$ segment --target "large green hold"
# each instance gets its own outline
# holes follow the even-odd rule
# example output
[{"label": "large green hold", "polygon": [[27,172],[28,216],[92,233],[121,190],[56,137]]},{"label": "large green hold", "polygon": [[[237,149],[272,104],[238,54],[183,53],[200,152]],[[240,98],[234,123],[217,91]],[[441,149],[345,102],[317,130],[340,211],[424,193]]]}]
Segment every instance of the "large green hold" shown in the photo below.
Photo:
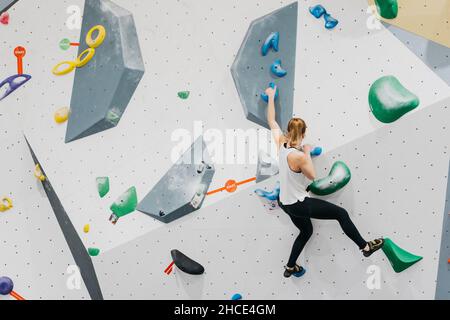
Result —
[{"label": "large green hold", "polygon": [[386,19],[393,19],[397,17],[398,13],[398,5],[397,0],[375,0],[376,5],[378,12],[380,16]]},{"label": "large green hold", "polygon": [[108,194],[110,190],[110,185],[109,178],[107,177],[98,177],[96,180],[98,192],[100,197],[102,198]]},{"label": "large green hold", "polygon": [[138,203],[137,195],[135,186],[129,189],[122,195],[112,204],[110,208],[113,213],[119,218],[124,216],[135,211]]},{"label": "large green hold", "polygon": [[423,257],[412,254],[399,247],[390,239],[386,237],[384,245],[382,248],[383,251],[386,255],[390,262],[395,272],[399,273],[401,272],[423,259]]},{"label": "large green hold", "polygon": [[369,104],[373,114],[380,121],[384,123],[390,123],[395,121],[407,113],[418,107],[420,103],[419,98],[408,90],[393,76],[384,76],[373,83],[369,92]]},{"label": "large green hold", "polygon": [[337,161],[332,167],[330,174],[326,177],[315,181],[309,186],[309,190],[313,193],[320,196],[324,196],[332,194],[336,192],[344,187],[348,184],[351,179],[351,172],[347,165],[341,161]]}]

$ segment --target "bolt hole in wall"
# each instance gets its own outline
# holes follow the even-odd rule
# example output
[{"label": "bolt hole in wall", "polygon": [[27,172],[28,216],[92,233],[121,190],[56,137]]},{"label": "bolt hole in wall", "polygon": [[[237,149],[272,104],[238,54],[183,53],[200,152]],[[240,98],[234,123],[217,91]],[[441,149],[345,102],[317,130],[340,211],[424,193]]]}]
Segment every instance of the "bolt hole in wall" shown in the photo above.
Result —
[{"label": "bolt hole in wall", "polygon": [[[448,246],[442,244],[448,228],[445,209],[448,174],[448,127],[450,96],[449,44],[441,37],[426,31],[450,16],[446,1],[427,2],[427,14],[420,13],[426,0],[330,1],[220,1],[192,0],[151,2],[117,0],[51,1],[0,1],[0,31],[2,35],[0,77],[0,113],[2,161],[0,195],[0,239],[6,243],[0,281],[0,299],[264,299],[450,299],[443,283],[448,280]],[[313,234],[297,262],[303,268],[284,270],[298,231],[278,203],[282,170],[277,153],[260,147],[251,136],[269,132],[267,86],[275,90],[276,120],[283,131],[292,117],[302,117],[308,125],[305,143],[313,146],[310,155],[318,177],[305,185],[311,196],[344,207],[366,240],[384,237],[384,247],[366,259],[344,234],[336,221],[313,221]],[[76,277],[78,285],[67,285],[69,277]],[[76,274],[67,272],[69,266],[76,266]],[[255,154],[254,162],[242,154]],[[444,26],[435,33],[448,34]],[[235,139],[225,139],[227,129]],[[195,123],[201,121],[201,130],[196,131]]]}]

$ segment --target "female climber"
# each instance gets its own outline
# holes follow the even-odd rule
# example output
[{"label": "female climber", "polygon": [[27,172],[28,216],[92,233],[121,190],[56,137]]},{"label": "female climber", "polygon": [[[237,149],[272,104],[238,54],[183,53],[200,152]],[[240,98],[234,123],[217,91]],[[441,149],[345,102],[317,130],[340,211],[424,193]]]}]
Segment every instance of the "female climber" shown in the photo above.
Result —
[{"label": "female climber", "polygon": [[275,111],[275,100],[276,88],[268,88],[265,93],[269,98],[267,116],[268,123],[272,131],[279,153],[280,191],[278,202],[280,206],[290,217],[295,226],[300,230],[300,235],[295,239],[289,260],[285,268],[284,277],[304,275],[305,269],[297,264],[297,260],[306,244],[312,235],[313,229],[311,219],[337,220],[344,232],[358,247],[366,258],[384,246],[383,237],[369,242],[364,240],[350,218],[348,212],[342,208],[326,201],[310,197],[308,190],[309,180],[315,180],[316,176],[315,170],[310,153],[313,148],[309,145],[302,145],[307,127],[304,121],[299,118],[294,118],[289,121],[286,135],[283,134],[276,120]]}]

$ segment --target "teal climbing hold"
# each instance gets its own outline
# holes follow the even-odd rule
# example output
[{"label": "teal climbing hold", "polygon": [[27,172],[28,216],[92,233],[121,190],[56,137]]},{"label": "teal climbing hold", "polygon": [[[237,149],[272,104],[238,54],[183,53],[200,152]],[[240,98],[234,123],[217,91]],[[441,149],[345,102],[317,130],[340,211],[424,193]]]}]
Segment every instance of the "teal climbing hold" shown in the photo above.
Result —
[{"label": "teal climbing hold", "polygon": [[395,272],[399,273],[401,272],[423,259],[423,257],[412,254],[406,251],[398,246],[390,239],[386,237],[384,245],[382,248],[383,251],[387,257]]},{"label": "teal climbing hold", "polygon": [[235,301],[242,300],[242,298],[243,298],[241,294],[237,293],[239,294],[234,294],[231,299],[231,300]]},{"label": "teal climbing hold", "polygon": [[178,97],[181,99],[185,100],[189,98],[190,94],[190,92],[188,91],[182,91],[178,93]]},{"label": "teal climbing hold", "polygon": [[280,184],[278,181],[274,189],[271,191],[270,192],[260,189],[255,190],[255,192],[258,196],[266,199],[270,201],[275,201],[278,199],[280,192]]},{"label": "teal climbing hold", "polygon": [[308,189],[313,193],[320,196],[330,195],[345,187],[351,179],[351,172],[347,165],[343,161],[338,161],[333,165],[329,175],[326,177],[315,181],[310,185]]},{"label": "teal climbing hold", "polygon": [[419,98],[408,90],[400,83],[398,79],[393,76],[384,76],[374,82],[369,91],[369,104],[373,114],[380,121],[384,123],[390,123],[395,121],[407,113],[418,107],[420,103]]},{"label": "teal climbing hold", "polygon": [[386,19],[393,19],[397,17],[398,13],[398,5],[397,0],[375,0],[376,5],[378,13],[380,14],[380,16]]},{"label": "teal climbing hold", "polygon": [[100,197],[102,198],[108,194],[110,190],[110,186],[109,179],[108,177],[99,177],[96,179],[98,192]]},{"label": "teal climbing hold", "polygon": [[96,248],[90,248],[89,247],[88,252],[91,257],[95,257],[99,255],[100,253],[100,249]]},{"label": "teal climbing hold", "polygon": [[135,211],[138,203],[136,188],[135,187],[131,187],[112,204],[110,208],[113,213],[110,219],[114,224],[118,221],[118,219]]}]

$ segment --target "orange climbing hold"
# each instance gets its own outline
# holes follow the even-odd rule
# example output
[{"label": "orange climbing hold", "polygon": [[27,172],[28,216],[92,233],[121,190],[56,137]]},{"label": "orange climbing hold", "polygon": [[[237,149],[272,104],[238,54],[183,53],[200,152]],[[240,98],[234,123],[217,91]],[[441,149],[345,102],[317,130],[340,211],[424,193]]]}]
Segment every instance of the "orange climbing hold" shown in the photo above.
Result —
[{"label": "orange climbing hold", "polygon": [[226,191],[230,193],[232,193],[236,191],[238,186],[237,182],[234,180],[231,180],[227,181],[227,182],[225,186]]},{"label": "orange climbing hold", "polygon": [[17,71],[18,75],[22,75],[23,73],[23,58],[24,58],[26,54],[26,50],[24,47],[20,46],[19,46],[14,49],[14,55],[16,56],[17,60]]},{"label": "orange climbing hold", "polygon": [[256,181],[256,177],[254,177],[243,181],[237,182],[234,180],[230,180],[226,183],[224,187],[214,190],[211,191],[206,194],[209,196],[226,190],[230,193],[234,193],[237,190],[238,186],[255,181]]}]

